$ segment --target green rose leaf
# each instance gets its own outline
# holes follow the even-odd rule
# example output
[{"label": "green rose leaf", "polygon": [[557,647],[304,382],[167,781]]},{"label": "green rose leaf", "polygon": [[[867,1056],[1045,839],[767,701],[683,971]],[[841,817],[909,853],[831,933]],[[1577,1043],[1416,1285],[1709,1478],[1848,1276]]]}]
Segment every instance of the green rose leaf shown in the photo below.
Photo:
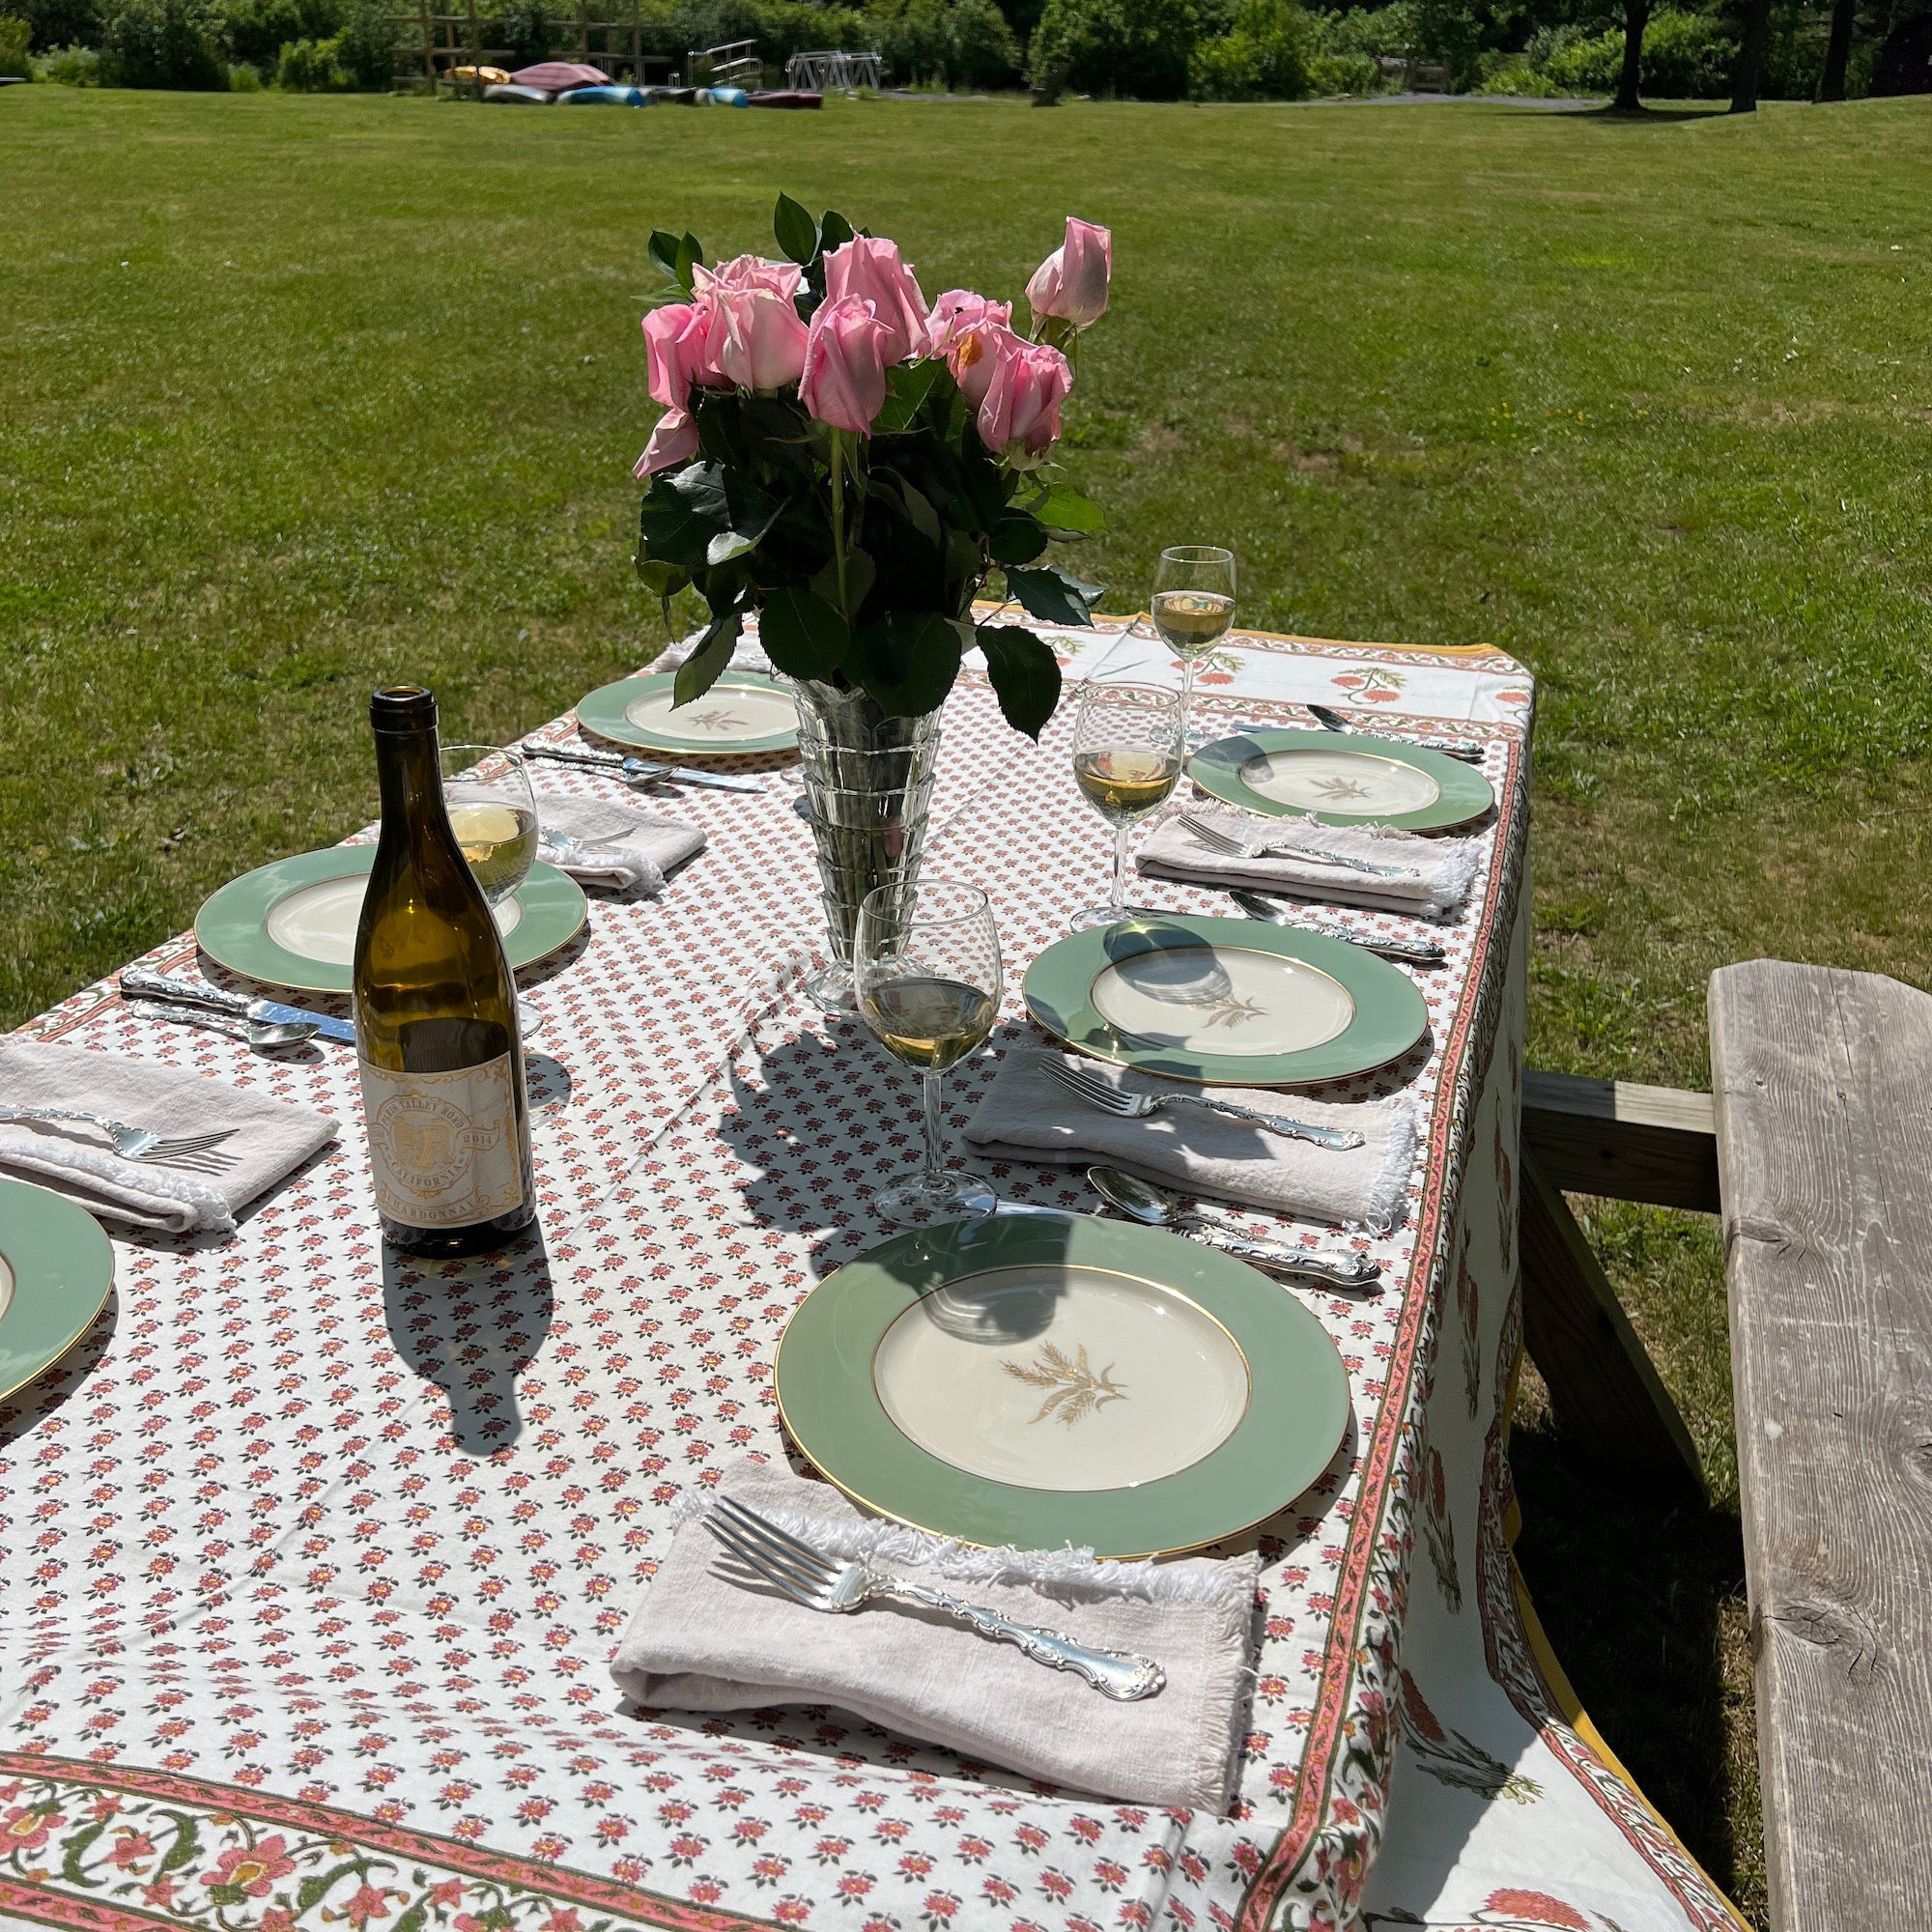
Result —
[{"label": "green rose leaf", "polygon": [[851,665],[865,688],[890,716],[918,716],[940,705],[952,688],[960,665],[961,641],[952,622],[935,611],[897,611],[859,632],[852,640]]},{"label": "green rose leaf", "polygon": [[641,560],[692,571],[705,566],[711,537],[731,525],[724,494],[722,468],[711,464],[694,464],[675,473],[661,473],[653,478],[639,510]]},{"label": "green rose leaf", "polygon": [[984,654],[991,682],[1004,716],[1012,726],[1037,740],[1057,706],[1062,689],[1062,674],[1052,648],[1029,631],[1014,626],[993,625],[979,628],[976,639]]},{"label": "green rose leaf", "polygon": [[689,296],[694,288],[693,268],[705,262],[701,245],[688,231],[682,238],[675,238],[663,231],[653,231],[646,245],[650,258]]},{"label": "green rose leaf", "polygon": [[1023,565],[1031,563],[1046,550],[1048,543],[1047,533],[1036,517],[1025,513],[1013,512],[999,520],[990,533],[989,548],[994,560],[1004,565]]},{"label": "green rose leaf", "polygon": [[637,561],[637,574],[646,589],[662,599],[668,600],[688,585],[691,581],[690,571],[686,568],[640,554]]},{"label": "green rose leaf", "polygon": [[[876,581],[877,569],[870,555],[863,551],[855,551],[848,556],[845,577],[845,589],[850,612],[856,616]],[[810,581],[810,589],[834,609],[838,608],[839,593],[838,563],[835,557],[829,559]]]},{"label": "green rose leaf", "polygon": [[842,668],[851,640],[850,627],[835,607],[809,589],[788,586],[767,593],[760,627],[760,639],[776,669],[796,678],[828,679]]},{"label": "green rose leaf", "polygon": [[1086,584],[1058,568],[1033,569],[1009,568],[1006,573],[1009,591],[1031,615],[1046,623],[1076,626],[1092,626],[1091,602],[1099,595],[1100,586]]},{"label": "green rose leaf", "polygon": [[1040,500],[1031,506],[1031,513],[1049,529],[1064,534],[1084,536],[1097,533],[1105,528],[1104,513],[1098,504],[1064,484],[1056,484],[1049,487]]},{"label": "green rose leaf", "polygon": [[874,437],[902,433],[911,425],[942,376],[948,373],[943,362],[935,360],[897,364],[888,372],[888,395],[873,429]]},{"label": "green rose leaf", "polygon": [[741,613],[734,608],[715,615],[702,639],[677,670],[674,682],[673,710],[705,695],[730,663],[742,623]]},{"label": "green rose leaf", "polygon": [[774,217],[774,233],[780,247],[790,260],[801,267],[809,265],[818,251],[818,228],[806,209],[786,194],[781,192],[776,203]]},{"label": "green rose leaf", "polygon": [[821,251],[828,251],[854,239],[855,230],[847,218],[834,211],[827,210],[817,226]]},{"label": "green rose leaf", "polygon": [[706,547],[706,561],[709,566],[716,567],[753,550],[776,521],[782,506],[772,503],[749,528],[734,528],[719,532],[711,537]]}]

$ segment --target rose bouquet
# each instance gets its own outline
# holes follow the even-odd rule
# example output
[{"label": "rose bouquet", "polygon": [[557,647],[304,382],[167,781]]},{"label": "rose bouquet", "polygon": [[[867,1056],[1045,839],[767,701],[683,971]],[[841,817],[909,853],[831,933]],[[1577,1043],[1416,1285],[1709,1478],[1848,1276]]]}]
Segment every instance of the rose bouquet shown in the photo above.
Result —
[{"label": "rose bouquet", "polygon": [[997,570],[1009,601],[1046,624],[1087,624],[1095,588],[1043,559],[1052,541],[1089,536],[1102,526],[1097,506],[1044,473],[1072,380],[1078,334],[1106,310],[1112,248],[1108,231],[1069,218],[1064,242],[1030,279],[1031,333],[1013,328],[1011,304],[956,289],[928,303],[895,244],[780,196],[773,225],[784,262],[749,255],[710,268],[694,237],[653,234],[650,252],[683,295],[644,316],[651,396],[666,408],[637,469],[651,480],[640,510],[639,575],[665,600],[689,585],[704,598],[711,621],[678,673],[676,703],[696,698],[724,672],[747,616],[757,612],[760,640],[775,668],[793,679],[869,699],[882,719],[932,713],[952,690],[965,649],[979,644],[1004,716],[1036,738],[1056,706],[1061,682],[1053,651],[1024,627],[975,625],[973,600]]}]

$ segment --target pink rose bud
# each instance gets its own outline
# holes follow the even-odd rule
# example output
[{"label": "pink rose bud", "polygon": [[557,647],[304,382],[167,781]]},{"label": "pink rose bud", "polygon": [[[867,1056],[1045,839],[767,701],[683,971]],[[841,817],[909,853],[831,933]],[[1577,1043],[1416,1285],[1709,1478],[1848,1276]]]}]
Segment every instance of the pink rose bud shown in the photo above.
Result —
[{"label": "pink rose bud", "polygon": [[715,369],[729,382],[751,389],[771,390],[794,384],[804,371],[808,330],[789,298],[759,286],[746,289],[708,291],[705,299],[715,314],[710,351]]},{"label": "pink rose bud", "polygon": [[793,264],[774,262],[747,253],[713,270],[698,266],[693,269],[694,289],[700,297],[715,288],[723,292],[757,288],[793,300],[803,284],[803,271]]},{"label": "pink rose bud", "polygon": [[875,317],[888,330],[887,362],[894,365],[924,350],[927,338],[927,307],[910,269],[902,262],[896,244],[886,239],[857,236],[824,255],[827,301],[853,297],[871,303]]},{"label": "pink rose bud", "polygon": [[719,380],[709,364],[709,339],[712,318],[708,304],[671,304],[647,313],[641,323],[649,358],[648,390],[653,399],[673,410],[683,409],[694,382],[714,384]]},{"label": "pink rose bud", "polygon": [[1070,389],[1073,376],[1065,356],[1055,348],[1015,338],[999,360],[978,413],[978,428],[985,447],[1020,467],[1045,454],[1060,434],[1059,406]]},{"label": "pink rose bud", "polygon": [[887,391],[886,352],[890,331],[875,318],[871,302],[848,297],[821,304],[810,327],[800,396],[810,415],[835,429],[867,435],[884,404]]},{"label": "pink rose bud", "polygon": [[672,409],[661,417],[634,469],[634,476],[640,478],[683,462],[696,453],[698,446],[698,430],[694,418],[682,409]]},{"label": "pink rose bud", "polygon": [[1111,231],[1068,216],[1063,245],[1041,263],[1027,285],[1026,297],[1036,318],[1055,317],[1083,329],[1106,313],[1111,267]]}]

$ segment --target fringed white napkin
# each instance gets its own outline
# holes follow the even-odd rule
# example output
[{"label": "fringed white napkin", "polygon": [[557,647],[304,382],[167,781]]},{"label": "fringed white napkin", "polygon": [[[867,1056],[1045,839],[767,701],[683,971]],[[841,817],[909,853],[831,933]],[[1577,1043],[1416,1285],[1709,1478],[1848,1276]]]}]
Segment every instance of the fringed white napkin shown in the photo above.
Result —
[{"label": "fringed white napkin", "polygon": [[885,1603],[846,1616],[810,1610],[769,1588],[732,1580],[745,1574],[696,1520],[709,1496],[690,1496],[670,1546],[611,1662],[614,1679],[627,1695],[647,1708],[709,1712],[798,1704],[834,1706],[884,1727],[1056,1785],[1130,1802],[1223,1810],[1249,1700],[1258,1555],[1125,1563],[1094,1560],[1091,1551],[974,1548],[865,1516],[829,1485],[799,1479],[782,1465],[744,1462],[727,1470],[722,1488],[745,1505],[840,1560],[868,1560],[903,1577],[942,1588],[1015,1621],[1052,1629],[1086,1644],[1152,1656],[1167,1671],[1165,1688],[1141,1702],[1112,1702],[1076,1676],[1052,1670],[947,1618]]},{"label": "fringed white napkin", "polygon": [[1350,904],[1441,921],[1467,898],[1480,859],[1479,839],[1427,838],[1385,826],[1333,827],[1309,816],[1260,817],[1236,810],[1195,809],[1192,814],[1231,838],[1249,842],[1259,838],[1290,839],[1300,845],[1404,870],[1400,877],[1386,878],[1295,855],[1277,853],[1248,859],[1214,851],[1176,813],[1163,820],[1141,849],[1136,864],[1146,875],[1217,887],[1239,885],[1330,903]]},{"label": "fringed white napkin", "polygon": [[1408,1096],[1371,1102],[1324,1102],[1294,1094],[1188,1085],[1081,1058],[1080,1071],[1122,1092],[1203,1095],[1282,1115],[1307,1124],[1360,1131],[1365,1146],[1341,1152],[1271,1133],[1201,1108],[1170,1107],[1135,1121],[1080,1102],[1047,1071],[1056,1054],[1016,1047],[1006,1052],[964,1134],[983,1158],[1062,1165],[1115,1164],[1150,1181],[1314,1220],[1388,1231],[1405,1207],[1417,1132],[1415,1102]]},{"label": "fringed white napkin", "polygon": [[87,1112],[131,1126],[153,1129],[170,1139],[233,1129],[202,1170],[119,1157],[104,1134],[83,1122],[0,1123],[0,1169],[67,1195],[97,1215],[170,1234],[233,1232],[236,1211],[279,1181],[336,1137],[334,1119],[192,1072],[68,1044],[0,1039],[0,1103],[19,1107],[57,1107]]},{"label": "fringed white napkin", "polygon": [[582,883],[653,897],[664,890],[668,873],[705,848],[706,835],[698,828],[627,809],[605,800],[561,793],[539,792],[536,801],[545,840],[540,855]]}]

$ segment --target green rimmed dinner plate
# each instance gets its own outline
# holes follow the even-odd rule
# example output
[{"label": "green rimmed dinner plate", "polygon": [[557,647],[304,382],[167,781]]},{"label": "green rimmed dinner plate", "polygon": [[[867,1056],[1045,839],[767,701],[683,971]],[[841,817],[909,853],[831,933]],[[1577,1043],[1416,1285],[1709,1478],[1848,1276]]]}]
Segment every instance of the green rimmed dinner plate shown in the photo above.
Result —
[{"label": "green rimmed dinner plate", "polygon": [[834,1484],[871,1509],[927,1531],[980,1545],[1091,1548],[1103,1558],[1166,1554],[1227,1539],[1279,1513],[1321,1474],[1344,1437],[1350,1408],[1348,1377],[1330,1338],[1295,1296],[1231,1256],[1173,1235],[1083,1215],[998,1215],[902,1234],[838,1270],[803,1299],[781,1336],[774,1374],[781,1417],[801,1450]]},{"label": "green rimmed dinner plate", "polygon": [[727,669],[702,697],[673,711],[675,673],[670,671],[622,679],[590,693],[575,707],[580,726],[624,746],[683,754],[769,753],[793,749],[797,743],[796,708],[789,689],[776,677],[754,671]]},{"label": "green rimmed dinner plate", "polygon": [[1335,1079],[1372,1070],[1399,1057],[1423,1037],[1429,1021],[1422,994],[1399,968],[1349,943],[1261,923],[1175,913],[1145,917],[1071,934],[1037,955],[1024,977],[1027,1008],[1040,1024],[1082,1052],[1148,1072],[1210,1085],[1281,1087]]},{"label": "green rimmed dinner plate", "polygon": [[1228,803],[1261,814],[1312,813],[1320,823],[1338,826],[1377,824],[1416,831],[1444,830],[1468,823],[1493,808],[1494,789],[1480,770],[1437,752],[1366,735],[1266,727],[1212,742],[1192,755],[1188,771],[1198,787]]},{"label": "green rimmed dinner plate", "polygon": [[7,1397],[42,1374],[88,1330],[107,1298],[113,1280],[112,1244],[94,1218],[71,1200],[43,1188],[10,1179],[0,1179],[0,1398]]},{"label": "green rimmed dinner plate", "polygon": [[[263,866],[221,888],[205,902],[194,921],[200,950],[225,967],[268,983],[299,991],[350,993],[355,934],[375,846],[330,846]],[[585,923],[588,908],[582,889],[566,873],[539,861],[518,891],[496,911],[509,963],[514,970],[535,963],[570,941]]]}]

